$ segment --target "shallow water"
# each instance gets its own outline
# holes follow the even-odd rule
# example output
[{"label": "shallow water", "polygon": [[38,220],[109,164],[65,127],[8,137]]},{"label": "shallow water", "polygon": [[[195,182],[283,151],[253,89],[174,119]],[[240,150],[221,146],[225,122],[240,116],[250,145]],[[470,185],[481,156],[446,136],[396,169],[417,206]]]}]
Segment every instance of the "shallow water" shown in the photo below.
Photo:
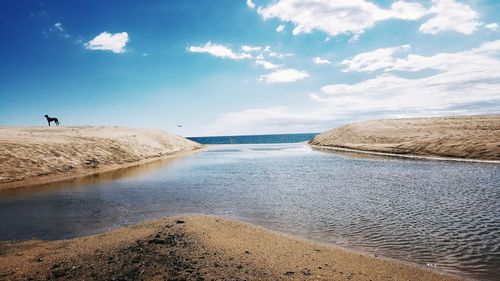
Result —
[{"label": "shallow water", "polygon": [[238,218],[273,229],[299,235],[313,240],[336,244],[384,256],[414,262],[437,269],[466,275],[475,279],[500,280],[500,165],[491,164],[463,163],[385,158],[356,157],[315,151],[302,144],[270,144],[266,145],[231,145],[213,146],[204,152],[170,161],[164,165],[155,164],[104,178],[94,178],[75,187],[68,184],[51,186],[40,192],[19,191],[0,194],[0,240],[34,238],[59,239],[101,232],[111,228],[165,215],[185,213],[206,213]]}]

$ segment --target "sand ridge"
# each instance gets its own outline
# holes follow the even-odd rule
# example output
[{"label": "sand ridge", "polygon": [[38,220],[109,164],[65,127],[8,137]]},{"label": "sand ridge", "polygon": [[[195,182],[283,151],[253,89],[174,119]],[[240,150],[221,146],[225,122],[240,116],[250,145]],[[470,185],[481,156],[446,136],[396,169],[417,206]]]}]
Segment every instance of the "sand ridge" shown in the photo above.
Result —
[{"label": "sand ridge", "polygon": [[198,215],[171,217],[114,230],[108,233],[66,240],[50,241],[0,242],[0,280],[48,280],[53,279],[70,280],[367,280],[463,280],[457,277],[429,270],[409,264],[374,257],[299,239],[248,224],[213,216]]},{"label": "sand ridge", "polygon": [[319,134],[308,143],[320,147],[340,148],[407,155],[433,156],[485,160],[500,160],[500,115],[492,116],[469,116],[447,117],[413,118],[378,120],[360,122],[347,125]]},{"label": "sand ridge", "polygon": [[83,127],[36,127],[20,128],[0,127],[0,189],[13,188],[59,181],[112,170],[139,164],[171,155],[203,148],[203,146],[180,136],[167,133],[160,130],[116,127],[104,127],[87,126]]}]

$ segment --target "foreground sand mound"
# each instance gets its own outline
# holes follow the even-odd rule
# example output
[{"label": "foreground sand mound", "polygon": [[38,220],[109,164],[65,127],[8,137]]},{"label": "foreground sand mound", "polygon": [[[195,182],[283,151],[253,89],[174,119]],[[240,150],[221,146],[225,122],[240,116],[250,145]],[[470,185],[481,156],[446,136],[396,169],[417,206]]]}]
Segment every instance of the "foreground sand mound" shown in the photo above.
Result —
[{"label": "foreground sand mound", "polygon": [[355,149],[367,151],[432,156],[453,157],[488,160],[500,160],[500,115],[495,116],[471,116],[449,117],[378,120],[361,122],[344,126],[319,134],[308,143],[313,145]]},{"label": "foreground sand mound", "polygon": [[201,148],[203,146],[179,136],[163,132],[159,130],[112,127],[62,127],[40,128],[34,127],[30,128],[0,128],[0,187],[15,187],[34,184],[41,182],[51,182],[66,177],[74,177],[102,171],[116,169],[140,161],[150,160],[172,154]]},{"label": "foreground sand mound", "polygon": [[210,216],[181,216],[153,221],[114,230],[108,233],[67,240],[50,241],[0,242],[0,279],[5,280],[200,280],[351,280],[366,281],[409,280],[442,281],[461,280],[457,277],[446,275],[404,263],[375,257],[302,240],[243,223]]}]

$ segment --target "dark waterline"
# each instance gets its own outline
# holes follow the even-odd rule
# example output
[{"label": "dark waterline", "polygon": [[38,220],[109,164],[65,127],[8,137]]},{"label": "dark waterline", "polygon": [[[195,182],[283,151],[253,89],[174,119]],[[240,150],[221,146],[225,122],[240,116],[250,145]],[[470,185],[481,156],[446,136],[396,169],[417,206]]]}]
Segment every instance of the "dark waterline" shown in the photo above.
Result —
[{"label": "dark waterline", "polygon": [[283,134],[261,135],[252,135],[230,136],[199,137],[191,137],[187,138],[196,142],[204,144],[262,144],[285,143],[296,143],[308,141],[318,134],[316,133],[304,133],[300,134]]},{"label": "dark waterline", "polygon": [[323,242],[332,243],[455,273],[464,274],[475,279],[498,280],[500,273],[500,172],[499,165],[374,158],[357,158],[315,151],[302,144],[267,144],[263,145],[229,145],[209,147],[207,151],[174,160],[139,173],[132,171],[129,178],[125,172],[117,177],[82,184],[78,187],[58,186],[44,192],[0,194],[0,239],[60,239],[102,232],[111,228],[169,215],[187,213],[206,213],[237,218],[266,227]]}]

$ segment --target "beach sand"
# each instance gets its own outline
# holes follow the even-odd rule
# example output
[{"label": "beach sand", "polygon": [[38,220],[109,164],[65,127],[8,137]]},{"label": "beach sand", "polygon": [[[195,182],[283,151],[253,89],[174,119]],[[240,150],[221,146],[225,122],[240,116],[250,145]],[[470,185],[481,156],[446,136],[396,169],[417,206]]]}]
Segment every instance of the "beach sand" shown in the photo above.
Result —
[{"label": "beach sand", "polygon": [[68,279],[77,280],[368,280],[462,280],[457,277],[440,273],[413,265],[349,251],[292,237],[245,223],[212,216],[190,216],[172,217],[113,230],[107,233],[68,240],[50,241],[0,242],[0,280],[42,280],[53,279],[64,280]]},{"label": "beach sand", "polygon": [[204,146],[179,136],[171,134],[158,130],[115,127],[34,127],[24,128],[0,127],[0,190],[63,181],[141,164],[148,162],[199,149]]},{"label": "beach sand", "polygon": [[488,160],[500,160],[500,115],[494,116],[470,116],[448,117],[395,119],[367,121],[346,125],[317,135],[309,144],[321,147],[341,148],[406,155],[436,156],[471,159]]}]

